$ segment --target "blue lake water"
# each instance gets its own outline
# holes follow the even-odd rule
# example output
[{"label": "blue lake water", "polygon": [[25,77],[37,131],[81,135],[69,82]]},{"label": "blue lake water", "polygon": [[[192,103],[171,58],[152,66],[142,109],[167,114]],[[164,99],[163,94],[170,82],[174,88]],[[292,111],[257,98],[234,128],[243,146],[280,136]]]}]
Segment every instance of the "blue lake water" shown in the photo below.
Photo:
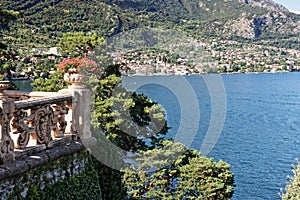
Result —
[{"label": "blue lake water", "polygon": [[31,87],[32,80],[16,80],[18,81],[13,81],[13,83],[17,86],[20,91],[24,91],[29,92],[33,90],[32,85]]},{"label": "blue lake water", "polygon": [[[127,89],[135,89],[139,86],[137,92],[145,94],[163,106],[166,110],[168,123],[172,128],[169,132],[169,137],[175,137],[179,131],[184,131],[187,142],[192,136],[191,148],[200,150],[211,123],[212,113],[212,102],[222,105],[225,110],[225,123],[215,146],[206,156],[225,161],[230,164],[235,177],[236,188],[232,199],[244,200],[249,199],[279,199],[280,188],[284,188],[287,182],[287,176],[292,175],[291,164],[295,163],[295,158],[300,158],[300,73],[284,73],[280,74],[250,74],[220,75],[224,88],[225,99],[212,101],[211,87],[220,87],[217,85],[208,85],[204,77],[213,75],[206,75],[202,76],[196,75],[180,77],[172,76],[134,77],[124,77],[123,82]],[[183,119],[190,117],[192,114],[194,121]],[[195,130],[195,120],[198,125]],[[199,103],[196,108],[194,102]],[[219,92],[224,91],[219,88]],[[181,95],[185,95],[184,100]]]}]

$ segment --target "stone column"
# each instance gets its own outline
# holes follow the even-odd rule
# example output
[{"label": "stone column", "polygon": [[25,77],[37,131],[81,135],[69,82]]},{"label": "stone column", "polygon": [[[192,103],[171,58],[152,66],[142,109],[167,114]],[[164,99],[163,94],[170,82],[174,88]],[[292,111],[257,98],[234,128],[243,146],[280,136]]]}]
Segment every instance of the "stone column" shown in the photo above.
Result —
[{"label": "stone column", "polygon": [[91,130],[91,122],[90,118],[91,112],[91,91],[80,84],[72,84],[72,85],[67,88],[69,89],[64,89],[60,91],[59,92],[59,93],[64,94],[69,94],[73,96],[72,107],[72,124],[73,128],[71,127],[72,132],[77,134],[84,145],[87,149],[88,150],[90,150],[90,147],[97,143],[97,142],[96,138],[92,137]]},{"label": "stone column", "polygon": [[76,132],[81,139],[86,138],[90,138],[91,136],[90,124],[91,106],[91,94],[90,90],[81,85],[72,85],[67,89],[60,90],[59,93],[64,94],[69,94],[73,96],[72,109],[72,124],[74,127]]}]

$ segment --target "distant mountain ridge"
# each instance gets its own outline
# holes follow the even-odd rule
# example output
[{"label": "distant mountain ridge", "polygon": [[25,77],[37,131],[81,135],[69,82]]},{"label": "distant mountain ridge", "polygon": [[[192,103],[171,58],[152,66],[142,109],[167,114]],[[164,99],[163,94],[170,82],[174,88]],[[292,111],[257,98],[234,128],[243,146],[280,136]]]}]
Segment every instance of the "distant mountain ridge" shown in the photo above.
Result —
[{"label": "distant mountain ridge", "polygon": [[133,10],[139,13],[150,13],[152,18],[158,21],[164,21],[176,23],[181,23],[183,19],[185,24],[187,19],[191,21],[187,22],[189,28],[194,24],[203,30],[195,29],[195,32],[203,35],[230,36],[236,36],[246,38],[255,38],[264,37],[298,35],[300,32],[300,16],[292,13],[285,7],[270,0],[176,0],[149,0],[145,1],[139,0],[103,0],[108,4],[118,6],[127,11]]},{"label": "distant mountain ridge", "polygon": [[249,39],[262,38],[278,38],[294,36],[299,36],[300,32],[300,15],[289,12],[284,6],[277,4],[270,0],[54,0],[50,1],[36,0],[1,0],[0,7],[4,9],[15,10],[20,12],[19,24],[13,26],[10,35],[14,37],[28,41],[43,43],[57,42],[55,38],[60,37],[63,33],[73,31],[81,31],[86,32],[93,31],[103,36],[110,36],[131,29],[144,26],[179,29],[187,32],[191,35],[199,37],[205,36],[228,38],[236,37]]},{"label": "distant mountain ridge", "polygon": [[266,8],[266,9],[274,11],[289,12],[289,10],[287,8],[280,4],[278,4],[271,0],[239,0],[239,2],[243,3],[248,4],[254,7],[259,7]]}]

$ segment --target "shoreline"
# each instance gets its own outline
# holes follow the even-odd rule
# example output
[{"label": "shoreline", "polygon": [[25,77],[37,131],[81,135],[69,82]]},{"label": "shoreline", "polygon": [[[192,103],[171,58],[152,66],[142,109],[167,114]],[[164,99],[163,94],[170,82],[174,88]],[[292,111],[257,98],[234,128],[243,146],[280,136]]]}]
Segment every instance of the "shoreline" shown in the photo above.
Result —
[{"label": "shoreline", "polygon": [[231,75],[248,74],[276,74],[291,73],[295,73],[300,72],[300,71],[278,71],[276,72],[247,72],[243,73],[239,72],[229,73],[200,73],[182,74],[138,74],[126,75],[122,74],[122,77],[136,77],[141,76],[139,77],[146,76],[179,76],[184,76],[201,75]]}]

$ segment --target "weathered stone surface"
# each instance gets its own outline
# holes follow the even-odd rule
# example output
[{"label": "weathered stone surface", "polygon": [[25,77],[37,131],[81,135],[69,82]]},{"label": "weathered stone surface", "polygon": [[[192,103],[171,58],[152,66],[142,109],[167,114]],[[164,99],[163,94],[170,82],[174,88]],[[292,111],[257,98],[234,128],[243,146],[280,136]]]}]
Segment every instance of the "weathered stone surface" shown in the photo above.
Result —
[{"label": "weathered stone surface", "polygon": [[4,100],[0,100],[0,127],[1,125],[0,133],[1,137],[0,142],[0,164],[14,160],[14,142],[11,137],[10,132],[10,122],[13,117],[13,113],[15,108],[14,101],[11,99],[2,99]]},{"label": "weathered stone surface", "polygon": [[73,96],[72,107],[72,122],[76,130],[75,130],[78,134],[80,138],[87,138],[91,137],[90,124],[90,118],[91,110],[90,112],[91,93],[89,89],[82,88],[78,88],[70,87],[70,88],[59,91],[60,95],[65,95],[69,94],[69,95]]},{"label": "weathered stone surface", "polygon": [[[18,149],[25,149],[31,141],[31,146],[34,141],[37,145],[41,144],[45,144],[50,149],[53,145],[53,138],[63,138],[66,132],[71,133],[70,128],[72,125],[72,119],[69,118],[67,122],[66,118],[70,110],[72,110],[72,104],[73,96],[68,94],[64,95],[57,93],[56,92],[56,96],[52,96],[51,94],[47,97],[35,99],[31,99],[19,101],[14,101],[11,99],[14,108],[10,113],[14,115],[11,123],[12,129],[11,135],[15,135],[15,147]],[[33,138],[34,140],[32,140],[29,138]]]},{"label": "weathered stone surface", "polygon": [[85,149],[84,145],[81,142],[77,141],[73,141],[71,142],[61,146],[57,146],[51,149],[46,150],[38,153],[31,156],[18,158],[13,162],[5,163],[7,164],[0,165],[0,181],[8,178],[14,176],[24,173],[29,170],[33,169],[46,164],[50,161],[53,160],[76,153]]},{"label": "weathered stone surface", "polygon": [[28,193],[37,189],[41,190],[66,178],[74,175],[78,175],[85,170],[88,160],[88,148],[96,143],[96,139],[91,137],[90,126],[90,91],[82,87],[72,87],[58,93],[34,92],[4,91],[9,98],[0,101],[0,123],[1,127],[0,152],[0,180],[0,199],[12,198],[14,194],[21,198],[26,198]]},{"label": "weathered stone surface", "polygon": [[15,102],[15,105],[16,109],[27,108],[35,107],[36,106],[40,106],[48,104],[52,104],[60,102],[68,101],[72,101],[72,98],[74,98],[70,95],[59,95],[61,96],[49,97],[45,98],[31,99],[20,101]]},{"label": "weathered stone surface", "polygon": [[[6,199],[16,194],[25,198],[26,198],[28,190],[34,186],[42,190],[47,186],[57,183],[59,181],[71,176],[77,175],[84,171],[88,158],[84,155],[87,155],[86,151],[82,143],[77,141],[73,141],[69,143],[61,146],[55,146],[54,148],[43,151],[31,156],[23,158],[18,158],[13,162],[4,164],[0,166],[0,199]],[[66,158],[70,158],[66,161]]]},{"label": "weathered stone surface", "polygon": [[50,97],[57,96],[57,92],[30,92],[14,90],[6,90],[2,93],[4,93],[4,95],[10,98],[23,99],[33,98],[37,98]]}]

